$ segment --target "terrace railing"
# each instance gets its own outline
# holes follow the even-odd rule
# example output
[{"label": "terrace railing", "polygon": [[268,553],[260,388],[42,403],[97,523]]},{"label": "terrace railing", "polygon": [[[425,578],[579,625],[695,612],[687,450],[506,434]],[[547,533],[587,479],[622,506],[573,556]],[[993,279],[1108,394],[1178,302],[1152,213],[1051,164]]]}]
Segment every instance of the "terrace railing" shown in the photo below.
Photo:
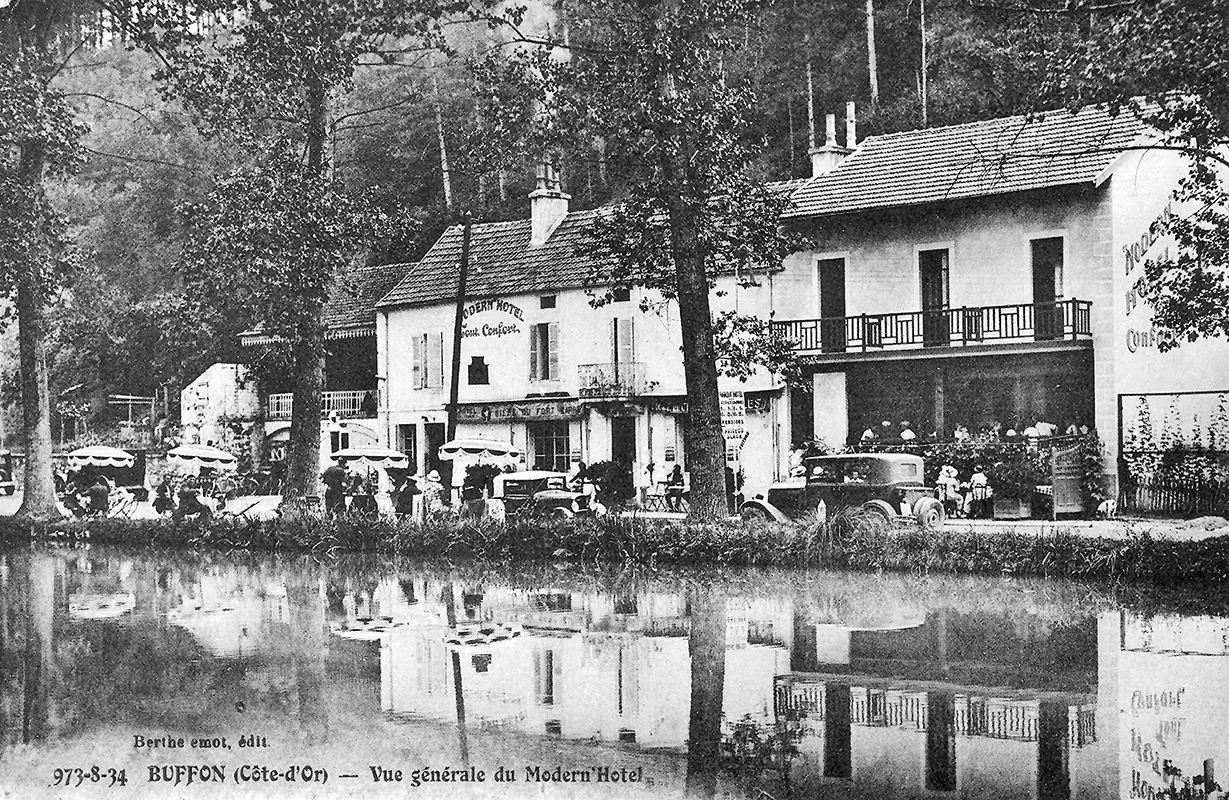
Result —
[{"label": "terrace railing", "polygon": [[968,347],[993,342],[1071,340],[1091,336],[1091,302],[1077,299],[1065,299],[1048,303],[971,307],[830,318],[776,321],[771,325],[776,335],[795,341],[795,350],[827,353],[875,352],[883,350],[941,347]]},{"label": "terrace railing", "polygon": [[624,398],[640,396],[644,392],[645,376],[645,364],[640,362],[614,362],[612,363],[586,364],[578,365],[578,389],[580,398]]},{"label": "terrace railing", "polygon": [[[376,410],[375,392],[359,390],[360,391],[327,391],[322,393],[322,416],[326,417],[335,412],[342,417],[358,418],[375,416]],[[289,420],[291,416],[293,395],[289,393],[269,394],[266,412],[267,418],[271,420]]]}]

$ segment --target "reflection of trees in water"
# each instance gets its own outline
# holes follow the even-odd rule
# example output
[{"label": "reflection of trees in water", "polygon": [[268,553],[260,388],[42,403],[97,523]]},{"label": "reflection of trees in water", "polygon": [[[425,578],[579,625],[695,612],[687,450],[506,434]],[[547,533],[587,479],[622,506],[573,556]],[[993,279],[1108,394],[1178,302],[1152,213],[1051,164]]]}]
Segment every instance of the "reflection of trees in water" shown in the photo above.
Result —
[{"label": "reflection of trees in water", "polygon": [[688,797],[711,798],[715,796],[721,753],[721,727],[724,693],[727,624],[727,604],[724,589],[712,584],[696,583],[689,588],[688,598],[691,614],[689,641],[691,681],[691,699],[689,725],[686,787]]}]

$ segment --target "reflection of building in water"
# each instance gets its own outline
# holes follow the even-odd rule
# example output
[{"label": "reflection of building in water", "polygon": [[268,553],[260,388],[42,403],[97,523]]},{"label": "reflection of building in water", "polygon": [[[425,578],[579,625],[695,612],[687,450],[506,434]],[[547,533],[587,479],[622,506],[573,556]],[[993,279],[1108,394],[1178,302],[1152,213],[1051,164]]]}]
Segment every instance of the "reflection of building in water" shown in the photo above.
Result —
[{"label": "reflection of building in water", "polygon": [[1200,794],[1208,776],[1223,785],[1229,782],[1224,771],[1229,767],[1229,735],[1225,732],[1229,714],[1229,617],[1164,615],[1142,616],[1122,611],[1104,615],[1105,657],[1115,659],[1118,679],[1115,698],[1122,722],[1118,738],[1119,770],[1119,792],[1122,798],[1152,798],[1164,791],[1191,788]]},{"label": "reflection of building in water", "polygon": [[1027,612],[992,614],[902,608],[891,618],[856,621],[856,627],[829,622],[802,625],[792,661],[797,671],[777,678],[777,715],[797,737],[801,768],[795,774],[814,791],[827,782],[846,783],[862,791],[891,791],[894,796],[920,796],[937,792],[1000,798],[1070,798],[1082,796],[1083,762],[1097,762],[1096,752],[1095,629],[1090,625],[1063,626]]},{"label": "reflection of building in water", "polygon": [[179,602],[166,614],[170,622],[189,631],[202,647],[218,657],[248,657],[271,643],[261,640],[269,636],[284,638],[288,634],[289,618],[286,587],[281,584],[245,580],[235,571],[203,575],[194,583],[182,588]]},{"label": "reflection of building in water", "polygon": [[[449,629],[444,620],[441,592],[450,589],[434,584],[423,588],[424,606],[439,604],[436,616],[421,615],[416,623],[394,626],[383,641],[382,660],[385,710],[395,714],[446,720],[456,718],[450,655],[454,649],[460,654],[466,718],[477,726],[513,728],[536,734],[627,743],[656,748],[681,748],[686,743],[690,694],[689,619],[682,595],[645,593],[630,595],[585,594],[547,589],[532,591],[493,587],[457,589],[463,625],[491,631],[485,639],[463,644],[445,644]],[[788,668],[790,605],[776,600],[737,600],[728,604],[725,707],[727,720],[748,716],[765,723],[772,718],[772,676]]]}]

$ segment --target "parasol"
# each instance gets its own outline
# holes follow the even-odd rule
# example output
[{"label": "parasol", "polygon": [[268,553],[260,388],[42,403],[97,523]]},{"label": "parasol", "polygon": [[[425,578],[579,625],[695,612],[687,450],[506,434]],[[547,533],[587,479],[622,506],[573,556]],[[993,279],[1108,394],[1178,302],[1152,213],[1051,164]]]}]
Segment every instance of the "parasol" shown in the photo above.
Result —
[{"label": "parasol", "polygon": [[100,445],[81,448],[68,453],[68,465],[70,469],[77,470],[87,467],[110,467],[129,468],[134,465],[135,459],[133,455],[124,450],[112,447]]},{"label": "parasol", "polygon": [[330,458],[335,461],[342,459],[350,461],[365,462],[373,466],[385,468],[406,468],[409,464],[409,458],[403,453],[380,446],[357,446],[340,450],[331,454]]},{"label": "parasol", "polygon": [[234,455],[226,451],[208,445],[190,444],[177,447],[169,450],[167,454],[169,461],[177,466],[198,469],[204,467],[220,470],[233,470],[237,468],[237,460]]},{"label": "parasol", "polygon": [[459,458],[472,458],[517,459],[522,455],[522,451],[509,443],[477,437],[455,439],[439,447],[439,458],[443,460],[453,460]]}]

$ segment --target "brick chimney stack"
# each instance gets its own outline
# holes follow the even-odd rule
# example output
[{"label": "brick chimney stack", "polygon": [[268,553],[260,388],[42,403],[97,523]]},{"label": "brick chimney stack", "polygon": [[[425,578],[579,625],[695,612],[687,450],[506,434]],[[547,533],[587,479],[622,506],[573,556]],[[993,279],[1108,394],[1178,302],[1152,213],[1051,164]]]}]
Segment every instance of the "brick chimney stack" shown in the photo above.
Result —
[{"label": "brick chimney stack", "polygon": [[567,217],[570,195],[561,191],[561,183],[557,168],[544,159],[538,165],[536,187],[530,194],[531,238],[530,247],[539,247],[545,244],[558,225]]}]

